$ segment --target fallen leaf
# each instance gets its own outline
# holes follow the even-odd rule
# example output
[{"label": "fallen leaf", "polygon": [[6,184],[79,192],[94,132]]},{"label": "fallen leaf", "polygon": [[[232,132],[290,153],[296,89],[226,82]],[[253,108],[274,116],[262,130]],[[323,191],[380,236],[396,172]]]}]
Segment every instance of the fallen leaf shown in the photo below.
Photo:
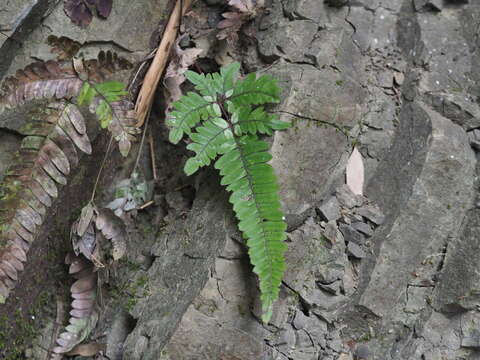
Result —
[{"label": "fallen leaf", "polygon": [[125,224],[122,219],[115,215],[113,211],[107,208],[97,210],[97,216],[95,220],[95,224],[97,229],[101,231],[104,237],[112,242],[113,247],[112,256],[115,261],[116,261],[123,257],[126,253],[127,249],[127,245],[128,235]]},{"label": "fallen leaf", "polygon": [[264,7],[264,0],[230,0],[228,4],[237,11],[226,12],[222,14],[224,20],[220,21],[216,27],[221,30],[217,33],[217,38],[221,40],[225,39],[230,43],[235,43],[238,39],[238,33],[244,25],[258,14],[258,11]]},{"label": "fallen leaf", "polygon": [[94,12],[96,12],[99,16],[103,18],[107,18],[111,13],[113,0],[64,0],[64,10],[67,15],[72,21],[74,23],[79,26],[84,27],[88,26],[92,21]]},{"label": "fallen leaf", "polygon": [[362,156],[356,147],[354,149],[347,163],[346,172],[346,183],[354,194],[359,195],[363,195],[364,177],[364,166]]},{"label": "fallen leaf", "polygon": [[89,203],[82,209],[81,214],[77,225],[76,232],[80,237],[84,235],[84,234],[91,222],[94,214],[94,208],[91,203]]},{"label": "fallen leaf", "polygon": [[178,100],[182,96],[182,92],[180,86],[186,80],[184,74],[188,69],[196,60],[203,51],[202,49],[192,48],[183,49],[179,46],[180,42],[186,35],[177,38],[174,46],[171,59],[166,71],[164,79],[164,83],[165,89],[169,92],[166,96],[167,100],[166,113],[171,112],[170,104]]},{"label": "fallen leaf", "polygon": [[64,0],[64,10],[66,14],[71,20],[75,24],[81,27],[85,27],[89,25],[92,21],[93,15],[91,11],[87,5],[83,0]]}]

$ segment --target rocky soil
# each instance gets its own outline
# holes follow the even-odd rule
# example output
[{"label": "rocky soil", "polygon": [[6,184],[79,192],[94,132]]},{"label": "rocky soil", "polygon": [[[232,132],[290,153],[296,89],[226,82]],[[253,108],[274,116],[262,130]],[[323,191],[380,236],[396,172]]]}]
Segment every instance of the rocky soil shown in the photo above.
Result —
[{"label": "rocky soil", "polygon": [[[274,137],[271,147],[289,228],[288,268],[271,324],[260,324],[257,282],[251,271],[244,244],[215,172],[208,170],[191,180],[182,175],[180,163],[185,160],[184,149],[168,145],[162,120],[161,93],[152,121],[158,178],[155,184],[155,205],[141,212],[130,224],[131,239],[128,256],[104,277],[104,312],[93,338],[108,345],[105,356],[112,360],[189,359],[254,360],[355,360],[435,360],[480,359],[480,256],[477,152],[480,148],[479,51],[480,4],[473,0],[271,0],[265,13],[255,20],[255,41],[228,56],[242,60],[245,68],[270,73],[281,80],[283,95],[279,110],[299,115],[293,128]],[[96,19],[86,31],[71,25],[58,1],[8,1],[0,6],[0,29],[14,40],[0,37],[0,78],[36,59],[53,58],[44,40],[51,34],[67,36],[84,44],[86,57],[108,47],[138,63],[148,54],[157,29],[168,12],[166,1],[115,2],[114,12],[107,22]],[[28,324],[37,329],[30,338],[21,340],[29,359],[45,359],[55,318],[53,301]],[[344,184],[346,162],[355,145],[365,160],[367,183],[364,196],[354,196]],[[11,123],[0,117],[0,172],[4,171],[20,141]],[[46,247],[50,233],[66,234],[71,213],[81,209],[81,199],[57,212],[58,221],[47,223],[39,248]],[[101,191],[105,202],[112,201],[113,184],[127,174],[132,164],[115,157]],[[63,257],[69,241],[57,238],[56,255],[46,262],[40,249],[25,272],[51,269],[53,259]],[[223,1],[199,1],[196,12],[210,24],[220,19]],[[16,302],[38,304],[29,293],[19,288]],[[51,292],[65,294],[66,279],[49,284]],[[329,121],[349,131],[345,133],[305,118]],[[76,176],[89,178],[94,159]],[[143,164],[148,179],[152,177],[147,150]],[[91,189],[91,182],[84,180],[77,189]],[[105,145],[100,136],[96,149],[100,154]],[[212,66],[212,60],[203,60],[202,67]]]}]

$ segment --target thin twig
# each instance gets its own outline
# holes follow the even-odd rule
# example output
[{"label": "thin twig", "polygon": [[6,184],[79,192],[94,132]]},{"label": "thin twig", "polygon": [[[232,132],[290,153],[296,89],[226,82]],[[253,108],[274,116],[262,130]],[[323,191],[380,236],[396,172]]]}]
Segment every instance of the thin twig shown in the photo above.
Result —
[{"label": "thin twig", "polygon": [[149,132],[149,143],[150,147],[151,163],[153,175],[153,178],[156,182],[158,179],[156,167],[156,161],[154,145],[154,141],[153,136],[151,132]]},{"label": "thin twig", "polygon": [[349,138],[349,134],[347,129],[332,122],[324,120],[322,120],[298,114],[285,111],[279,110],[274,112],[279,113],[281,113],[285,114],[305,120],[314,121],[326,125],[333,127],[339,131],[343,134],[348,138]]},{"label": "thin twig", "polygon": [[111,149],[111,146],[113,142],[113,135],[111,135],[110,138],[101,166],[97,175],[97,176],[90,201],[91,202],[93,202],[96,192],[101,175],[102,172],[104,168]]},{"label": "thin twig", "polygon": [[172,46],[174,44],[179,28],[181,18],[194,0],[177,0],[177,1],[166,26],[165,31],[159,46],[152,63],[146,75],[137,99],[135,108],[138,121],[135,127],[142,127],[148,115],[149,110],[152,105],[154,94],[167,63]]},{"label": "thin twig", "polygon": [[145,140],[146,134],[148,127],[148,123],[150,118],[151,108],[148,111],[146,120],[145,125],[143,131],[141,140],[137,156],[134,166],[131,173],[131,177],[136,170],[136,169],[138,166],[143,149]]},{"label": "thin twig", "polygon": [[139,207],[138,206],[138,210],[142,210],[152,205],[153,203],[154,205],[154,200],[152,200],[148,202]]},{"label": "thin twig", "polygon": [[140,74],[140,73],[149,60],[153,58],[158,48],[156,48],[152,50],[148,56],[141,61],[141,64],[136,72],[127,89],[130,93],[132,89],[132,88],[136,81],[136,80]]}]

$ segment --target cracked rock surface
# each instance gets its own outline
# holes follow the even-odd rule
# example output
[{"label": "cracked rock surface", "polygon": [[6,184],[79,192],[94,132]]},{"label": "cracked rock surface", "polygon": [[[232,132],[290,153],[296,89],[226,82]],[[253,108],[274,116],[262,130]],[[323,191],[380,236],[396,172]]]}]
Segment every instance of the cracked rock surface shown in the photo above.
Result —
[{"label": "cracked rock surface", "polygon": [[[258,42],[248,51],[256,53],[255,60],[244,58],[246,63],[281,80],[282,101],[278,108],[285,120],[299,114],[290,130],[276,134],[271,147],[288,226],[287,270],[270,324],[261,324],[257,280],[252,273],[244,243],[215,173],[208,171],[188,181],[177,167],[185,154],[167,143],[164,128],[158,128],[157,161],[162,191],[154,206],[141,216],[132,230],[128,257],[108,284],[110,296],[126,306],[121,313],[109,297],[97,335],[107,334],[107,355],[114,360],[452,360],[480,359],[480,250],[479,167],[477,160],[480,147],[480,57],[479,53],[480,3],[473,1],[401,0],[270,0],[268,9],[256,23]],[[112,49],[135,62],[148,53],[150,38],[165,10],[166,1],[116,1],[113,14],[106,22],[95,18],[88,30],[80,31],[64,16],[61,1],[7,1],[0,5],[0,30],[25,44],[0,37],[0,76],[11,74],[33,60],[53,58],[44,40],[51,34],[68,36],[82,44],[87,57],[103,49]],[[366,181],[364,196],[354,195],[345,184],[345,165],[355,145],[364,158]],[[0,175],[20,142],[9,123],[0,126],[9,130],[0,132]],[[206,1],[214,11],[218,11],[218,1]],[[327,126],[306,118],[327,121],[338,127]],[[42,17],[41,25],[28,19]],[[113,192],[106,184],[104,193]]]},{"label": "cracked rock surface", "polygon": [[[276,135],[272,146],[273,164],[280,178],[284,208],[290,219],[304,213],[303,221],[289,228],[288,270],[271,324],[260,325],[258,303],[244,248],[239,237],[227,237],[228,254],[218,254],[206,285],[190,306],[164,351],[161,359],[330,359],[433,359],[477,359],[479,350],[478,321],[478,211],[475,207],[478,170],[474,147],[478,125],[478,20],[480,5],[473,2],[352,1],[347,6],[331,6],[315,0],[291,1],[272,1],[269,14],[260,21],[258,51],[261,58],[270,64],[268,71],[281,79],[284,90],[282,110],[313,118],[333,121],[350,129],[350,136],[357,140],[366,165],[366,199],[357,199],[342,188],[346,160],[352,147],[352,141],[330,127],[316,127],[301,121],[290,131]],[[236,331],[244,335],[239,340],[252,355],[233,347],[219,346]],[[203,331],[196,330],[200,321]]]}]

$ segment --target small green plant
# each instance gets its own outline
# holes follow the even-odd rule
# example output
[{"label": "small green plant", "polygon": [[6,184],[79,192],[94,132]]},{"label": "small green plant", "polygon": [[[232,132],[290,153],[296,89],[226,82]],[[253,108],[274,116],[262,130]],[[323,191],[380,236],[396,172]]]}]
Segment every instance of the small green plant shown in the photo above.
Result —
[{"label": "small green plant", "polygon": [[285,268],[284,255],[286,248],[286,225],[282,211],[278,192],[279,188],[273,168],[267,163],[273,158],[267,151],[270,146],[257,135],[272,135],[274,131],[288,128],[290,124],[279,120],[277,115],[267,113],[261,105],[279,102],[280,89],[275,79],[267,75],[258,77],[253,73],[240,80],[236,80],[240,67],[240,63],[234,63],[216,73],[204,75],[189,71],[185,74],[188,80],[194,84],[197,92],[189,92],[172,105],[174,109],[169,115],[167,122],[170,127],[169,140],[176,145],[186,133],[192,142],[186,147],[196,154],[186,161],[184,171],[191,176],[201,167],[206,166],[215,160],[215,168],[220,170],[221,182],[231,194],[229,200],[239,221],[238,225],[247,240],[250,258],[255,273],[259,276],[262,306],[262,319],[266,324],[272,316],[273,304],[278,297],[281,282]]},{"label": "small green plant", "polygon": [[98,104],[96,104],[95,112],[102,128],[107,128],[113,118],[113,110],[110,104],[122,100],[129,93],[125,90],[125,86],[123,83],[115,81],[108,81],[101,83],[95,84],[85,81],[78,96],[77,101],[79,105],[91,105],[96,96],[98,99]]}]

